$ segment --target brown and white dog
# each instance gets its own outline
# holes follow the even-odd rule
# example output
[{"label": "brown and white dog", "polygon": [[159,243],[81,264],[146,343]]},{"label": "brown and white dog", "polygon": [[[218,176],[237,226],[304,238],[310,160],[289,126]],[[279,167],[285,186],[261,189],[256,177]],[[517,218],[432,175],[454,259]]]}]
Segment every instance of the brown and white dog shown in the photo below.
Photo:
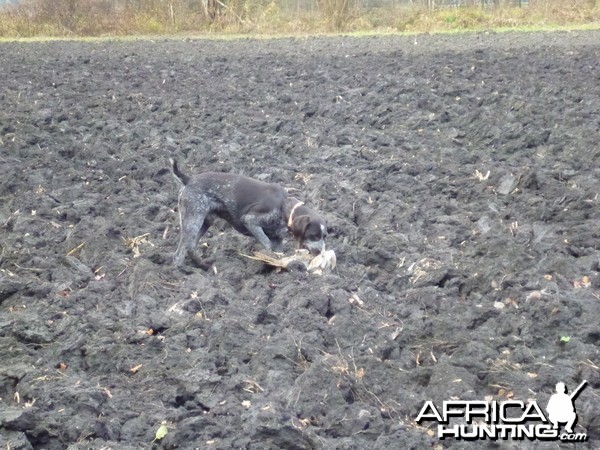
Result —
[{"label": "brown and white dog", "polygon": [[325,250],[325,238],[327,234],[327,224],[324,218],[293,197],[288,197],[285,189],[279,185],[267,183],[247,177],[234,174],[210,172],[189,176],[181,172],[175,160],[170,158],[172,171],[176,178],[182,185],[179,195],[179,209],[181,230],[179,244],[173,259],[174,264],[179,266],[183,265],[186,255],[193,253],[200,239],[206,232],[217,217],[225,220],[235,229],[242,234],[255,237],[268,251],[281,252],[283,240],[289,230],[295,239],[299,248],[305,248],[315,255]]}]

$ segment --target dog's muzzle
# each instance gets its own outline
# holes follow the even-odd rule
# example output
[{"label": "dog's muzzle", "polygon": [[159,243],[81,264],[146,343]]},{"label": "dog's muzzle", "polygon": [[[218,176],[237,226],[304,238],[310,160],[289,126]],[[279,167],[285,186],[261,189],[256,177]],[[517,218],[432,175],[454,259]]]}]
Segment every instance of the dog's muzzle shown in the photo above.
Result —
[{"label": "dog's muzzle", "polygon": [[314,255],[318,255],[323,252],[325,251],[325,242],[324,240],[321,240],[317,241],[304,241],[302,244],[310,253]]}]

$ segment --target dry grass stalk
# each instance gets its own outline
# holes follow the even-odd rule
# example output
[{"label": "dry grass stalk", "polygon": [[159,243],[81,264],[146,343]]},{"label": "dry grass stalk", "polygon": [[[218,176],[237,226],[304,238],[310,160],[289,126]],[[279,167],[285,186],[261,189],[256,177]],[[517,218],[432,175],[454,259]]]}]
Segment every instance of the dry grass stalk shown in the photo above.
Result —
[{"label": "dry grass stalk", "polygon": [[140,246],[143,244],[148,244],[151,246],[155,246],[147,239],[150,233],[146,233],[137,237],[129,238],[123,238],[125,246],[130,249],[133,253],[135,258],[141,256]]},{"label": "dry grass stalk", "polygon": [[282,269],[286,269],[293,263],[298,262],[304,265],[305,269],[312,273],[320,275],[326,271],[332,270],[336,267],[337,261],[335,253],[333,250],[328,250],[314,257],[306,251],[297,251],[291,256],[274,257],[260,252],[255,252],[254,256],[244,254],[240,253],[240,255],[250,259],[260,261],[277,268]]}]

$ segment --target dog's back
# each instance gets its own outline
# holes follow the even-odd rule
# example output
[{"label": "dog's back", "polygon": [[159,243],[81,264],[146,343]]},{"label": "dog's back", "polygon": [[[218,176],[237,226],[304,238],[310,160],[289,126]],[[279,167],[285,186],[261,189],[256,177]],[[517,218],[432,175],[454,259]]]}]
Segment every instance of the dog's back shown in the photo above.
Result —
[{"label": "dog's back", "polygon": [[[262,200],[269,199],[276,203],[282,203],[288,195],[285,189],[278,184],[268,183],[245,176],[222,172],[205,172],[189,176],[181,171],[175,159],[170,157],[172,172],[176,179],[182,184],[211,197],[211,193],[220,198],[228,198],[242,205],[252,205],[256,203],[258,199]],[[271,208],[277,205],[270,205]]]}]

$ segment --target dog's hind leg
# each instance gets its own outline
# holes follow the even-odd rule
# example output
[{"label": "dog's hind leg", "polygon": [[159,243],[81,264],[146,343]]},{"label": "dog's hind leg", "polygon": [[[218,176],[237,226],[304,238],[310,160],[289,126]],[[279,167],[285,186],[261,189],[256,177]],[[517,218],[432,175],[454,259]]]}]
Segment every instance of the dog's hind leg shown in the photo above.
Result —
[{"label": "dog's hind leg", "polygon": [[186,194],[182,193],[179,204],[180,218],[180,239],[179,244],[173,258],[173,263],[177,266],[182,266],[184,262],[186,255],[193,252],[202,236],[206,233],[211,224],[210,220],[206,216],[206,209],[198,207],[198,203],[192,203],[192,207],[188,204]]},{"label": "dog's hind leg", "polygon": [[182,266],[184,262],[185,258],[188,253],[192,254],[200,239],[207,231],[210,225],[207,221],[194,220],[181,225],[181,229],[180,240],[176,251],[174,255],[173,261],[176,266]]}]

